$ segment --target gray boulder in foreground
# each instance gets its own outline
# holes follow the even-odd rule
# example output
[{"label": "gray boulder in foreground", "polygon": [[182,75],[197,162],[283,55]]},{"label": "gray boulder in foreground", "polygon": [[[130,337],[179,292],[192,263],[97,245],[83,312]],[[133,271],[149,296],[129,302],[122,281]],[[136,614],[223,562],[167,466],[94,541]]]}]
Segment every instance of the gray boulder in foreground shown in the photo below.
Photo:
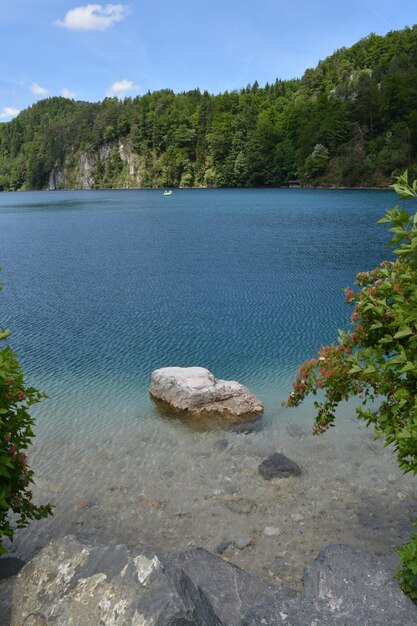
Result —
[{"label": "gray boulder in foreground", "polygon": [[82,544],[72,537],[68,536],[58,541],[50,543],[31,561],[26,565],[17,577],[13,595],[12,626],[31,626],[32,615],[38,619],[32,625],[82,626],[221,626],[208,598],[183,571],[170,562],[162,562],[157,555],[131,551],[125,546],[107,547]]},{"label": "gray boulder in foreground", "polygon": [[353,626],[412,626],[417,624],[417,607],[401,590],[398,583],[393,578],[395,572],[386,566],[386,559],[365,553],[343,545],[329,545],[320,552],[318,556],[304,571],[304,588],[297,613],[298,621],[294,622],[298,626],[304,625]]},{"label": "gray boulder in foreground", "polygon": [[228,381],[216,379],[210,371],[201,367],[168,367],[156,370],[152,373],[150,391],[152,398],[163,402],[175,409],[197,415],[208,413],[215,413],[223,416],[238,417],[252,417],[262,414],[263,406],[260,400],[245,387],[236,381]]},{"label": "gray boulder in foreground", "polygon": [[417,608],[401,591],[384,565],[384,560],[340,545],[327,546],[305,571],[304,592],[296,592],[287,588],[274,586],[255,576],[202,549],[191,549],[172,557],[168,557],[131,550],[124,546],[109,547],[81,544],[71,536],[48,545],[18,573],[13,596],[12,626],[31,626],[42,624],[58,626],[198,626],[409,626],[417,624]]}]

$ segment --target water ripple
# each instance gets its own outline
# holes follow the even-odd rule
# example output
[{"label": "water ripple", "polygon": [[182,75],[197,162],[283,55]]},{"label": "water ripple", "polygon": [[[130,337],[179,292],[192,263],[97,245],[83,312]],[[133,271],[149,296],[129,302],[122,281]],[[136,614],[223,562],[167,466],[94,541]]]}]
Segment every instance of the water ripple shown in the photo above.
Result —
[{"label": "water ripple", "polygon": [[349,312],[343,301],[342,287],[350,284],[356,272],[378,263],[387,236],[375,223],[383,208],[392,204],[392,193],[267,190],[236,191],[178,191],[168,206],[159,192],[82,192],[6,194],[0,196],[0,264],[4,269],[5,290],[0,300],[0,314],[4,325],[13,328],[13,344],[32,380],[51,396],[38,411],[38,419],[49,432],[64,432],[69,436],[115,430],[125,414],[144,424],[149,414],[155,416],[147,392],[151,370],[167,365],[205,365],[219,377],[241,380],[275,407],[286,394],[298,363],[311,356],[319,345],[336,340],[335,328],[348,325]]}]

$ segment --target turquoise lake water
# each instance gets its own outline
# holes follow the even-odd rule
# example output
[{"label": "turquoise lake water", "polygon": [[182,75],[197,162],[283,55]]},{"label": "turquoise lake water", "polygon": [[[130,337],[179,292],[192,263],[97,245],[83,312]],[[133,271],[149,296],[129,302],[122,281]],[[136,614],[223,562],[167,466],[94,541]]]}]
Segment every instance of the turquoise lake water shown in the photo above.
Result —
[{"label": "turquoise lake water", "polygon": [[12,341],[31,380],[50,395],[39,414],[40,427],[70,429],[75,420],[78,428],[93,432],[129,416],[148,415],[154,411],[147,394],[151,372],[158,367],[203,365],[218,377],[240,380],[263,398],[269,417],[287,394],[299,362],[313,355],[317,347],[336,339],[336,329],[347,325],[350,313],[340,289],[351,285],[357,272],[370,268],[383,259],[387,232],[375,222],[396,201],[393,192],[338,190],[178,190],[168,199],[157,190],[91,191],[8,193],[0,194],[0,264],[5,288],[0,300],[0,320],[14,332]]},{"label": "turquoise lake water", "polygon": [[[351,285],[357,272],[367,270],[386,258],[387,229],[375,222],[396,200],[391,191],[283,190],[176,190],[170,198],[155,190],[0,193],[0,263],[4,288],[0,298],[0,321],[13,330],[12,343],[30,380],[50,397],[35,408],[36,434],[29,458],[35,473],[34,501],[54,503],[54,516],[17,533],[11,552],[27,560],[51,539],[70,533],[85,541],[148,547],[167,553],[195,545],[214,551],[220,541],[232,541],[225,556],[240,566],[269,579],[299,585],[303,568],[327,542],[342,543],[381,553],[405,540],[417,507],[414,481],[398,472],[394,455],[355,420],[353,406],[342,407],[336,428],[319,439],[311,436],[313,416],[309,403],[297,410],[281,408],[300,362],[313,356],[317,347],[337,339],[337,328],[348,326],[350,313],[341,288]],[[218,378],[235,379],[245,384],[263,400],[266,412],[254,429],[202,428],[158,412],[147,394],[152,370],[169,365],[208,367]],[[268,483],[257,473],[260,461],[277,451],[292,457],[303,469],[300,478]],[[246,550],[233,549],[235,538],[252,540]]]}]

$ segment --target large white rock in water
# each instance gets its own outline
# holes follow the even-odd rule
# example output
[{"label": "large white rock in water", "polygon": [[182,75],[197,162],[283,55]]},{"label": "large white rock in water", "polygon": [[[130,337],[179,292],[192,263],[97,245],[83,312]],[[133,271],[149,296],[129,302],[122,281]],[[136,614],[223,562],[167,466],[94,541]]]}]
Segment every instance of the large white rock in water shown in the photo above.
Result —
[{"label": "large white rock in water", "polygon": [[248,417],[262,414],[263,406],[260,400],[245,387],[236,381],[228,381],[216,379],[210,371],[201,367],[169,367],[155,370],[152,374],[150,393],[153,398],[168,404],[175,409],[197,415],[207,413],[213,413],[233,417]]}]

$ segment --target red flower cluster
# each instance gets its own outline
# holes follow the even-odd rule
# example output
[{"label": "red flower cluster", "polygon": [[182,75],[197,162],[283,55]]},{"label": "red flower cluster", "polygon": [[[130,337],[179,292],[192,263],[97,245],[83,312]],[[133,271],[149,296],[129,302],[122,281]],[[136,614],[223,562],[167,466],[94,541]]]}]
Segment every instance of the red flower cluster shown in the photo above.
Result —
[{"label": "red flower cluster", "polygon": [[351,289],[349,289],[346,291],[345,300],[348,304],[354,300],[355,292]]}]

